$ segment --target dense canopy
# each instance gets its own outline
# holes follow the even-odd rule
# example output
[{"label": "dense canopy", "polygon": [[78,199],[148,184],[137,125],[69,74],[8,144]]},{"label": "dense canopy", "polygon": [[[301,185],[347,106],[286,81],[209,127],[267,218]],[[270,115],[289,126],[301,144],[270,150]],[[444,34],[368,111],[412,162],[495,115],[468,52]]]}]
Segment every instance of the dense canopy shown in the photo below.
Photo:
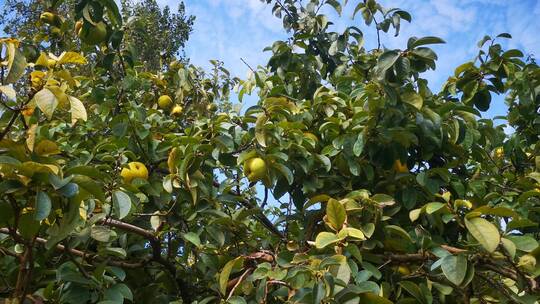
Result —
[{"label": "dense canopy", "polygon": [[[133,24],[140,30],[145,21],[124,18],[114,0],[82,0],[71,6],[62,6],[62,0],[40,1],[44,11],[34,12],[36,30],[17,32],[19,36],[0,39],[0,297],[7,303],[390,303],[540,303],[540,228],[540,69],[532,57],[502,46],[511,34],[503,33],[478,42],[478,56],[459,66],[439,91],[430,86],[423,73],[436,69],[437,55],[429,46],[445,42],[438,37],[412,37],[399,49],[386,49],[380,42],[381,35],[398,35],[402,23],[414,25],[410,12],[382,7],[376,0],[336,1],[265,0],[291,36],[268,47],[271,57],[266,66],[252,67],[248,79],[233,78],[220,61],[212,61],[213,69],[205,71],[184,60],[167,61],[177,50],[158,60],[149,52],[136,52],[137,45],[151,37],[133,32]],[[355,18],[344,32],[334,32],[322,6],[341,13],[344,5],[354,6]],[[508,114],[496,122],[484,113],[504,96]],[[368,50],[364,46],[364,31],[376,31],[376,49]],[[247,93],[259,97],[256,105],[240,110],[239,104]]]}]

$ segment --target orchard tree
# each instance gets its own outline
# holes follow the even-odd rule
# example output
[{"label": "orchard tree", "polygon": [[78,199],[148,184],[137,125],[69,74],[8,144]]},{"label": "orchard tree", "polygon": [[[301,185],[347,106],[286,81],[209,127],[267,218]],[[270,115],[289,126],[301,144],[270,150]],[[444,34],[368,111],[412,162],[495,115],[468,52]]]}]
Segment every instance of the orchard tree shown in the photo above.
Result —
[{"label": "orchard tree", "polygon": [[[49,44],[37,37],[32,43],[42,51],[35,59],[22,52],[23,37],[2,38],[0,132],[0,292],[6,303],[475,303],[538,303],[540,266],[539,228],[540,214],[540,70],[534,60],[516,49],[504,50],[501,41],[512,37],[505,33],[481,40],[477,57],[457,67],[439,92],[433,92],[423,74],[436,68],[437,56],[430,45],[444,42],[436,37],[412,37],[399,49],[387,49],[381,44],[380,35],[399,33],[400,24],[413,19],[407,11],[384,8],[374,0],[348,2],[355,7],[356,23],[339,33],[330,31],[331,20],[319,12],[326,5],[340,13],[346,1],[265,0],[290,34],[289,40],[273,43],[269,63],[244,80],[232,78],[219,61],[210,72],[176,61],[154,70],[147,69],[133,51],[125,23],[113,0],[84,0],[77,3],[70,20],[79,39],[60,44],[71,48],[48,50]],[[506,125],[499,125],[483,114],[499,100],[496,96],[505,96],[508,111]],[[228,94],[235,88],[241,101],[245,94],[258,94],[257,104],[240,113]],[[363,31],[377,31],[377,49],[365,49]],[[59,16],[40,14],[50,24]]]},{"label": "orchard tree", "polygon": [[[81,18],[80,13],[85,14],[80,9],[75,11],[78,1],[72,0],[46,0],[6,0],[0,13],[0,29],[10,36],[19,38],[21,44],[21,48],[30,61],[35,60],[41,51],[60,53],[65,50],[77,51],[80,46],[80,41],[76,39],[78,28],[74,29],[76,21]],[[179,1],[176,14],[166,5],[162,10],[155,0],[143,0],[139,1],[123,0],[121,7],[122,17],[125,24],[122,29],[125,36],[125,43],[129,46],[130,50],[144,66],[146,70],[156,71],[163,65],[169,64],[177,55],[181,55],[184,60],[182,51],[192,29],[195,17],[186,14],[184,2]],[[85,1],[81,5],[86,5]]]}]

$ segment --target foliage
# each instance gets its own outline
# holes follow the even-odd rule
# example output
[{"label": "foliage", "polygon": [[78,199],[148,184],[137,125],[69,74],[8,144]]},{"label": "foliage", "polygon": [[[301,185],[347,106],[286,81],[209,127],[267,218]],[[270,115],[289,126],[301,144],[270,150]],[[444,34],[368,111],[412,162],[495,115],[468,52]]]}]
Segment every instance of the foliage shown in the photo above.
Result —
[{"label": "foliage", "polygon": [[[159,70],[161,65],[170,63],[176,55],[180,55],[192,29],[195,17],[185,13],[185,6],[183,2],[179,1],[176,13],[171,11],[167,5],[161,10],[155,0],[134,1],[124,0],[121,6],[122,18],[125,25],[122,29],[125,36],[124,42],[126,46],[144,65],[147,70],[155,71]],[[66,0],[60,1],[54,0],[42,1],[30,0],[26,1],[16,0],[6,0],[3,5],[3,9],[0,15],[0,25],[5,33],[10,36],[19,38],[23,44],[24,51],[29,57],[36,56],[41,51],[60,53],[64,50],[77,50],[81,47],[73,29],[76,21],[84,17],[80,9],[77,14],[73,14],[77,5],[82,5],[93,1],[83,1],[79,4],[73,0]],[[60,16],[61,23],[48,25],[39,20],[40,14],[44,11],[49,11]],[[50,42],[41,45],[40,41]]]},{"label": "foliage", "polygon": [[185,44],[191,31],[195,18],[194,16],[186,16],[184,3],[180,2],[178,6],[177,13],[171,13],[168,5],[161,10],[155,0],[145,0],[138,2],[134,2],[130,0],[124,0],[122,3],[122,13],[124,17],[124,22],[128,23],[125,41],[134,46],[142,45],[146,46],[137,50],[137,58],[144,63],[146,68],[152,71],[158,70],[162,62],[166,64],[173,60]]},{"label": "foliage", "polygon": [[[124,22],[114,1],[85,1],[76,6],[74,16],[84,16],[84,27],[100,20],[107,23],[107,40],[97,45],[40,54],[36,59],[23,54],[19,39],[3,39],[0,125],[0,290],[10,303],[32,302],[63,303],[488,303],[538,303],[540,268],[539,225],[540,199],[540,68],[517,49],[503,50],[500,41],[511,37],[507,34],[484,38],[476,59],[458,67],[439,93],[432,91],[422,73],[436,68],[437,55],[429,46],[444,41],[435,37],[411,37],[403,49],[378,48],[365,50],[362,32],[358,27],[349,27],[342,33],[331,32],[329,19],[318,12],[325,3],[340,13],[345,1],[269,1],[291,35],[287,41],[277,41],[267,49],[273,53],[266,67],[258,67],[247,80],[232,78],[219,61],[211,73],[178,61],[161,70],[147,71],[129,45]],[[392,27],[397,35],[401,21],[411,21],[410,14],[398,9],[385,9],[373,0],[350,2],[367,25],[374,25],[378,37]],[[507,124],[516,131],[507,135],[503,126],[481,116],[499,96],[504,95],[509,108]],[[260,102],[241,113],[228,100],[234,86],[241,101],[245,94],[258,94]],[[157,106],[161,95],[169,95],[176,107]],[[249,182],[242,173],[247,165],[256,173]],[[264,193],[256,193],[255,183],[264,186]],[[36,46],[48,48],[39,38]],[[269,195],[278,202],[269,204]]]}]

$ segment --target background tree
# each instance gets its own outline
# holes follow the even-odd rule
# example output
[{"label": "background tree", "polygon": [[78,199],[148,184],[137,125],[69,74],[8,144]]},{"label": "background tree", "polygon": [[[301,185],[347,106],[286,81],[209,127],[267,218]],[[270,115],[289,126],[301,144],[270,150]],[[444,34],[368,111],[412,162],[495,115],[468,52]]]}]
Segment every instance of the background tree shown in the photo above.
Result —
[{"label": "background tree", "polygon": [[[440,303],[537,303],[539,295],[540,255],[538,222],[540,209],[540,75],[538,65],[517,49],[504,50],[500,41],[511,37],[506,33],[482,39],[477,58],[456,68],[440,92],[432,92],[422,73],[436,67],[437,56],[429,46],[443,41],[436,37],[411,37],[402,49],[387,49],[377,40],[377,49],[365,50],[362,29],[352,26],[340,33],[330,31],[328,18],[319,12],[324,4],[339,12],[346,1],[267,1],[290,32],[290,39],[273,43],[268,65],[256,68],[247,80],[233,79],[218,61],[210,74],[192,65],[176,61],[164,69],[149,72],[130,46],[127,27],[114,1],[80,1],[73,12],[81,48],[39,53],[36,59],[24,54],[19,39],[2,39],[0,134],[0,291],[8,303]],[[348,2],[378,37],[412,19],[406,11],[385,8],[373,0]],[[511,134],[481,114],[490,108],[493,95],[505,95],[509,108],[507,124],[517,130]],[[229,106],[231,87],[237,88],[240,100],[246,94],[258,94],[259,102],[242,113]],[[36,46],[48,48],[41,35],[37,34]],[[254,184],[263,184],[264,193],[257,193]],[[70,46],[68,40],[51,47]],[[278,203],[268,203],[271,195]]]},{"label": "background tree", "polygon": [[180,2],[176,13],[171,13],[168,5],[161,9],[155,0],[146,0],[140,1],[124,0],[122,3],[122,13],[124,17],[124,21],[128,24],[125,41],[134,46],[145,46],[140,48],[136,48],[137,54],[137,58],[144,63],[147,69],[153,71],[160,69],[162,62],[167,64],[182,54],[180,53],[189,37],[195,18],[194,16],[186,16],[184,3]]}]

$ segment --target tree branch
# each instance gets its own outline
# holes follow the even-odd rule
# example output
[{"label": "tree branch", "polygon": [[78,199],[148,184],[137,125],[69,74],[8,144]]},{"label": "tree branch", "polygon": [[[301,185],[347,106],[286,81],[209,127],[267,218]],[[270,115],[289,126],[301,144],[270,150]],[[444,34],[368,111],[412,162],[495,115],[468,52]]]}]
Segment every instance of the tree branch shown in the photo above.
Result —
[{"label": "tree branch", "polygon": [[[273,233],[281,239],[285,239],[285,237],[281,231],[277,229],[273,223],[264,215],[262,211],[258,213],[260,214],[255,215],[255,218],[264,226],[271,232]],[[243,206],[249,209],[250,209],[258,208],[252,204],[248,201],[244,199],[240,199],[238,202]],[[231,194],[235,195],[236,196],[241,196],[241,194],[235,191],[230,190]],[[218,182],[214,181],[213,185],[217,188],[220,186]]]}]

